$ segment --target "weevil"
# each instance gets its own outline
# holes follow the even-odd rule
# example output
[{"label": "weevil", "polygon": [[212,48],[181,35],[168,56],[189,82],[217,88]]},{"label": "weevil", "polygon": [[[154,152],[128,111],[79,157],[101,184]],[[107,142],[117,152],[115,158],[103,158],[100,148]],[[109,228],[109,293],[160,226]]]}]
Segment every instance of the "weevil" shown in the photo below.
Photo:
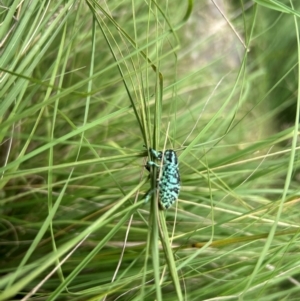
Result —
[{"label": "weevil", "polygon": [[[162,209],[167,209],[171,207],[175,203],[178,198],[180,190],[180,179],[178,159],[175,150],[169,149],[164,151],[157,151],[151,148],[149,148],[150,153],[152,154],[154,158],[160,161],[163,160],[162,167],[161,176],[157,181],[157,187],[148,191],[145,198],[145,202],[148,202],[155,190],[158,190],[159,198],[159,203]],[[149,171],[151,166],[155,166],[159,169],[161,166],[153,161],[149,160],[147,163],[146,167]],[[158,175],[160,174],[158,170]]]}]

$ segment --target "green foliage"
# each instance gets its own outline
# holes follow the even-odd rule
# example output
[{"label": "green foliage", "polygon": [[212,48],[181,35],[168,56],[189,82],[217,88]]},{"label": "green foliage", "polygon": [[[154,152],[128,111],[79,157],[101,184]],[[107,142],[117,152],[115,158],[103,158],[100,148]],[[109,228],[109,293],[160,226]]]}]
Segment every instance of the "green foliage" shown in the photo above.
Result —
[{"label": "green foliage", "polygon": [[[298,29],[300,6],[286,1],[265,1],[226,3],[220,7],[227,21],[211,1],[164,1],[40,1],[19,1],[0,6],[0,144],[0,213],[1,217],[0,266],[0,300],[189,300],[299,300],[298,236],[299,168],[298,124],[299,116],[299,52]],[[151,156],[142,145],[160,150],[177,149],[182,184],[178,201],[167,212],[158,209],[157,193],[147,205],[143,201],[146,191],[156,185],[156,175],[147,171],[144,166]]]}]

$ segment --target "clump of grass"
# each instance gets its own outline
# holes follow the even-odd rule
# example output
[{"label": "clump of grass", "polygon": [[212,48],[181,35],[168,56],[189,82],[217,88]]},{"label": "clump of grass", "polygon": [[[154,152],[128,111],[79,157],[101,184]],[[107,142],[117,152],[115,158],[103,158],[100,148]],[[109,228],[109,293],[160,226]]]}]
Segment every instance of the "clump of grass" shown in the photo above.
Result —
[{"label": "clump of grass", "polygon": [[[278,300],[289,296],[289,301],[298,297],[298,257],[297,253],[298,227],[298,160],[297,153],[298,113],[297,80],[290,83],[290,93],[282,92],[282,85],[293,73],[298,76],[298,53],[289,56],[288,69],[282,68],[282,62],[269,61],[271,52],[276,57],[279,41],[289,43],[293,38],[298,48],[298,29],[294,20],[298,9],[287,11],[287,7],[233,6],[215,8],[214,2],[196,3],[179,1],[162,3],[137,1],[100,4],[96,1],[76,2],[53,1],[44,6],[38,0],[2,8],[0,34],[3,43],[0,57],[1,81],[0,173],[1,177],[1,261],[0,300],[37,298],[48,300],[155,300]],[[179,157],[182,187],[179,199],[175,206],[167,211],[159,211],[155,195],[150,204],[144,204],[143,196],[151,185],[156,186],[156,175],[144,169],[148,154],[143,145],[160,150],[165,147],[175,149]],[[289,105],[272,103],[273,97],[296,101],[296,113],[284,127],[277,126],[277,116]],[[285,27],[280,36],[274,35],[283,23]],[[268,70],[279,70],[272,74]]]}]

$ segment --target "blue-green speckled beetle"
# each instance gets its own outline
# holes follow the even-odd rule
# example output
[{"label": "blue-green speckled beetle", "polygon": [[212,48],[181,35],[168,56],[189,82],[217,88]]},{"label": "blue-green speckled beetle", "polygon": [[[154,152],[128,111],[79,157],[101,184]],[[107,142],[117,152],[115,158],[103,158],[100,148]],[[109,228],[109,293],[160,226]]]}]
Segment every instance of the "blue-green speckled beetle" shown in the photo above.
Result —
[{"label": "blue-green speckled beetle", "polygon": [[[157,188],[158,190],[159,198],[159,202],[162,209],[167,209],[171,207],[175,203],[178,198],[180,190],[180,178],[178,160],[177,156],[175,151],[170,149],[163,152],[155,150],[151,148],[149,150],[155,159],[159,160],[163,160],[161,176],[158,180],[157,186],[155,189],[151,189],[146,195],[145,200],[146,203]],[[155,166],[159,168],[161,166],[153,161],[148,161],[146,166],[150,171],[150,166]]]}]

